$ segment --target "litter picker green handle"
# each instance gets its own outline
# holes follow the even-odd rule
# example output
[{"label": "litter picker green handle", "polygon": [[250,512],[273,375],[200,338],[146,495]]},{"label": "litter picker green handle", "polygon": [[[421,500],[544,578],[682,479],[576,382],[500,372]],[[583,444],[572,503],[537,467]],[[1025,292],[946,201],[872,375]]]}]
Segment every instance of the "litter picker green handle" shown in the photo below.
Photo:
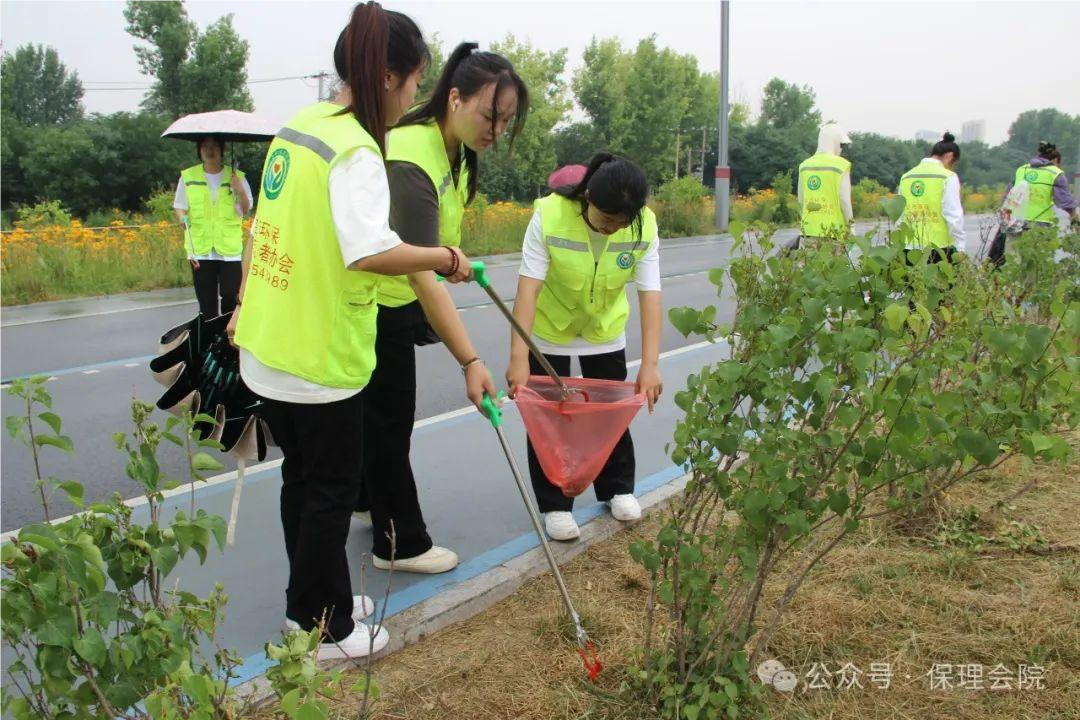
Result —
[{"label": "litter picker green handle", "polygon": [[[502,423],[502,412],[498,402],[489,395],[485,393],[482,403],[482,407],[486,415],[494,428],[499,429]],[[498,391],[498,400],[501,401],[505,395],[502,391]]]}]

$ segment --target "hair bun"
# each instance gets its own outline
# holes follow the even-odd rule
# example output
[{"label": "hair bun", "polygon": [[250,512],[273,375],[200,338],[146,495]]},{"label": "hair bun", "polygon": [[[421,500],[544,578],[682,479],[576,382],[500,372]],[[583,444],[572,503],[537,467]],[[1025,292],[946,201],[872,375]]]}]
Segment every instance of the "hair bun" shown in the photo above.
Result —
[{"label": "hair bun", "polygon": [[1041,153],[1049,152],[1055,150],[1056,150],[1056,145],[1052,143],[1045,141],[1040,141],[1038,147],[1038,151]]},{"label": "hair bun", "polygon": [[942,141],[948,143],[955,142],[955,136],[951,133],[946,131],[943,135]]}]

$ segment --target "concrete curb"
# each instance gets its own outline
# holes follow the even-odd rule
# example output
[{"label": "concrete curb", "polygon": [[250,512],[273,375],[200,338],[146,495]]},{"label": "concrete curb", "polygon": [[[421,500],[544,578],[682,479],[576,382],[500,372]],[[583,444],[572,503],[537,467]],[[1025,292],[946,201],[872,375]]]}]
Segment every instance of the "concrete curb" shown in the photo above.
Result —
[{"label": "concrete curb", "polygon": [[[514,593],[526,581],[549,571],[542,548],[538,546],[387,619],[385,625],[391,636],[388,647],[375,656],[376,661],[420,641],[441,629],[473,617]],[[625,523],[605,514],[581,526],[581,538],[575,543],[551,542],[552,550],[561,566],[594,545],[637,523]],[[686,487],[690,475],[684,475],[638,497],[644,516],[661,510]],[[238,694],[258,707],[267,704],[275,698],[266,677],[260,676],[239,686]],[[328,669],[348,666],[350,661],[340,660],[321,664]],[[551,593],[558,592],[552,582]]]}]

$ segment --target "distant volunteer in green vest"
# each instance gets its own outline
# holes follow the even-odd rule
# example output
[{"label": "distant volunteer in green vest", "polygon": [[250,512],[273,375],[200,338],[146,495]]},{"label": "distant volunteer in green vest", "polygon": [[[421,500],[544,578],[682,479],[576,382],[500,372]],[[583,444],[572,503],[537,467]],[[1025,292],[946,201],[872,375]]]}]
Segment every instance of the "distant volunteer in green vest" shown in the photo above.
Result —
[{"label": "distant volunteer in green vest", "polygon": [[[583,377],[625,381],[627,374],[625,330],[630,309],[625,286],[632,281],[637,285],[641,320],[641,365],[636,380],[637,390],[647,396],[650,413],[663,390],[658,364],[662,322],[658,227],[654,213],[645,205],[649,188],[643,169],[627,159],[602,152],[593,157],[583,179],[575,186],[562,187],[535,203],[535,210],[524,240],[514,314],[560,375],[569,375],[572,356],[578,357]],[[598,500],[609,505],[613,517],[625,521],[639,518],[642,511],[634,495],[635,461],[633,444],[628,430],[620,439],[593,486]],[[573,540],[581,534],[571,511],[574,503],[546,478],[530,442],[527,451],[532,483],[547,534],[555,540]],[[530,375],[545,373],[521,339],[512,333],[510,362],[506,375],[512,398]]]},{"label": "distant volunteer in green vest", "polygon": [[898,192],[905,200],[905,207],[898,223],[910,229],[908,249],[930,250],[926,261],[933,263],[946,259],[952,261],[955,252],[965,252],[965,233],[960,181],[953,169],[960,158],[960,149],[951,133],[946,132],[942,140],[934,145],[930,155],[901,177]]},{"label": "distant volunteer in green vest", "polygon": [[[1077,200],[1070,191],[1066,175],[1061,168],[1061,153],[1054,144],[1044,141],[1039,143],[1037,156],[1029,162],[1017,169],[1004,194],[1000,214],[1003,225],[1013,228],[1018,227],[1024,230],[1043,227],[1056,227],[1058,223],[1055,208],[1068,215],[1073,226],[1080,224],[1080,215]],[[988,252],[988,261],[998,266],[1004,264],[1007,234],[1000,230]]]},{"label": "distant volunteer in green vest", "polygon": [[[849,223],[853,216],[851,198],[851,162],[841,156],[844,146],[851,143],[851,139],[837,123],[827,123],[820,129],[816,153],[800,164],[798,176],[798,200],[801,217],[800,237],[810,238],[845,237]],[[799,238],[793,246],[799,247]]]},{"label": "distant volunteer in green vest", "polygon": [[[474,347],[448,290],[431,272],[380,278],[376,345],[376,368],[364,393],[364,490],[357,506],[358,516],[369,510],[373,531],[372,557],[375,568],[389,569],[391,562],[390,526],[394,529],[393,570],[438,574],[456,568],[459,558],[453,550],[434,545],[427,531],[409,456],[416,409],[417,379],[415,346],[442,340],[463,371],[471,400],[481,402],[485,392],[494,397],[497,391],[490,373]],[[406,243],[423,247],[460,246],[464,210],[476,193],[480,175],[478,155],[496,144],[499,137],[508,131],[511,148],[526,119],[529,102],[526,86],[507,59],[491,52],[477,52],[475,43],[462,43],[451,53],[428,101],[407,114],[387,136],[387,166],[391,203],[390,225]]]},{"label": "distant volunteer in green vest", "polygon": [[376,295],[380,276],[434,270],[455,283],[471,277],[467,258],[457,248],[420,248],[402,242],[389,226],[390,201],[384,163],[384,133],[414,101],[417,86],[431,56],[415,22],[373,2],[355,6],[346,34],[345,49],[348,84],[334,100],[302,108],[272,141],[264,167],[260,204],[245,255],[245,273],[239,310],[229,328],[240,351],[241,376],[248,387],[266,400],[264,416],[283,455],[280,510],[290,571],[285,606],[285,625],[310,630],[326,617],[319,658],[357,657],[380,650],[389,640],[386,629],[373,629],[359,621],[374,609],[369,597],[353,596],[346,547],[351,513],[360,491],[359,477],[363,463],[363,392],[375,367]]},{"label": "distant volunteer in green vest", "polygon": [[242,220],[252,206],[252,193],[244,173],[223,165],[224,146],[219,138],[208,136],[201,139],[196,147],[201,162],[182,171],[172,205],[176,216],[185,227],[184,239],[186,252],[192,268],[193,282],[201,314],[209,319],[234,310],[241,279],[241,257],[243,249]]}]

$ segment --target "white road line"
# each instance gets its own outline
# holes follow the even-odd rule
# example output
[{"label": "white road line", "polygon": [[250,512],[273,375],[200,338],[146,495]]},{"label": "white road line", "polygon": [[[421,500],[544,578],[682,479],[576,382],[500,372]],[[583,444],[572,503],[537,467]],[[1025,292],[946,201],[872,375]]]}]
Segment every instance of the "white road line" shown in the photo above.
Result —
[{"label": "white road line", "polygon": [[82,374],[87,375],[97,374],[101,371],[97,369],[89,369],[91,370],[87,370],[81,371]]},{"label": "white road line", "polygon": [[126,368],[130,368],[139,367],[139,363],[125,363],[124,366]]},{"label": "white road line", "polygon": [[[414,422],[414,430],[440,423],[477,412],[474,406],[470,405]],[[196,493],[208,487],[235,480],[238,473],[234,470],[211,477],[204,482],[194,484]],[[660,353],[659,359],[663,360],[701,349],[710,345],[719,344],[705,341]],[[281,467],[282,460],[278,459],[256,464],[245,468],[245,476],[249,477],[260,472]],[[163,492],[163,497],[167,499],[191,493],[193,483],[187,483],[170,490]],[[134,508],[147,504],[145,495],[123,501],[125,505]],[[0,534],[0,542],[5,542],[14,538],[22,528],[18,528]],[[70,515],[50,521],[54,524],[64,522],[73,516]],[[628,368],[640,365],[641,360],[634,360],[627,363]]]}]

